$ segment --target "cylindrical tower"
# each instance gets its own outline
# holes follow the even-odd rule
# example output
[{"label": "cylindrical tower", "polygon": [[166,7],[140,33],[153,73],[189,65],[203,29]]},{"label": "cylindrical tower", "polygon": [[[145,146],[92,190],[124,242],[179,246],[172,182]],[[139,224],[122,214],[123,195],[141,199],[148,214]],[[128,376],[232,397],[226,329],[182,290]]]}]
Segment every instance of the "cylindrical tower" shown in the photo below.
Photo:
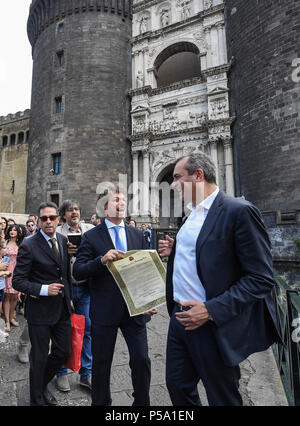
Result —
[{"label": "cylindrical tower", "polygon": [[231,59],[232,67],[229,75],[231,112],[236,118],[233,128],[235,171],[237,195],[243,195],[261,209],[271,236],[275,258],[279,261],[288,260],[290,267],[292,261],[300,267],[295,241],[300,238],[300,151],[299,147],[300,131],[300,63],[299,39],[300,35],[299,21],[300,5],[298,0],[226,0],[225,14],[228,54]]},{"label": "cylindrical tower", "polygon": [[95,210],[97,198],[96,187],[100,182],[117,180],[119,173],[130,173],[130,148],[127,139],[130,108],[127,94],[131,83],[131,52],[130,48],[131,26],[131,0],[32,0],[28,22],[28,35],[32,46],[33,68],[30,131],[26,211],[35,212],[40,202],[47,200],[59,202],[68,198],[75,198],[82,204],[84,216],[89,217]]}]

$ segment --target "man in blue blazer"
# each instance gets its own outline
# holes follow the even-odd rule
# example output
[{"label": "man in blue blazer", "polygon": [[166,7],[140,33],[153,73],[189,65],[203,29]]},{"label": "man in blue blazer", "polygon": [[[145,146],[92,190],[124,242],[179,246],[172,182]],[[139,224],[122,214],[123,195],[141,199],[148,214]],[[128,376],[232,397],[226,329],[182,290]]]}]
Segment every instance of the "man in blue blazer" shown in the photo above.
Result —
[{"label": "man in blue blazer", "polygon": [[[14,270],[13,281],[14,289],[26,294],[25,311],[31,344],[30,361],[30,403],[35,406],[44,405],[57,405],[57,401],[48,389],[47,385],[67,359],[71,351],[71,301],[72,297],[70,265],[67,247],[67,238],[55,232],[59,222],[57,207],[54,203],[48,202],[40,205],[39,212],[39,232],[29,238],[25,239],[19,247],[16,266]],[[50,354],[49,349],[50,339],[52,343]]]},{"label": "man in blue blazer", "polygon": [[120,188],[115,188],[104,195],[107,199],[104,204],[106,217],[101,224],[84,234],[77,255],[73,270],[74,277],[78,280],[90,279],[91,300],[90,305],[90,312],[92,335],[92,354],[93,358],[92,373],[92,405],[111,405],[110,382],[110,373],[117,333],[120,328],[128,346],[130,358],[130,365],[132,376],[134,405],[149,405],[150,373],[150,360],[148,354],[146,323],[155,310],[150,312],[146,315],[141,315],[130,317],[126,304],[118,287],[106,265],[108,261],[118,260],[125,251],[136,249],[146,249],[146,242],[141,231],[126,225],[124,219],[126,212],[126,195]]},{"label": "man in blue blazer", "polygon": [[197,389],[197,382],[201,379],[206,390],[209,405],[242,405],[242,399],[238,389],[240,376],[239,363],[253,353],[265,350],[275,341],[281,341],[276,326],[276,319],[271,293],[274,283],[269,239],[259,210],[249,202],[231,197],[220,191],[216,184],[215,166],[208,156],[199,153],[182,158],[176,163],[173,174],[173,187],[180,191],[191,212],[179,230],[175,242],[169,237],[159,243],[160,256],[169,256],[167,271],[167,307],[171,318],[168,337],[166,379],[171,399],[174,405],[201,405]]}]

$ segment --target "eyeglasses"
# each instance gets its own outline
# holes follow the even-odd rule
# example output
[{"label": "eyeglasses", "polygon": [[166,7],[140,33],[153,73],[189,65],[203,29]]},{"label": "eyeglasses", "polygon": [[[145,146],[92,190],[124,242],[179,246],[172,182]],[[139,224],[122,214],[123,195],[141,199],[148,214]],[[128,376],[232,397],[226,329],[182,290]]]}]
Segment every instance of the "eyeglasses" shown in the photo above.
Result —
[{"label": "eyeglasses", "polygon": [[49,218],[51,220],[49,221],[54,221],[56,220],[58,216],[56,215],[52,215],[48,216],[42,216],[39,218],[42,222],[46,222]]},{"label": "eyeglasses", "polygon": [[32,224],[28,224],[27,227],[34,227],[36,225]]}]

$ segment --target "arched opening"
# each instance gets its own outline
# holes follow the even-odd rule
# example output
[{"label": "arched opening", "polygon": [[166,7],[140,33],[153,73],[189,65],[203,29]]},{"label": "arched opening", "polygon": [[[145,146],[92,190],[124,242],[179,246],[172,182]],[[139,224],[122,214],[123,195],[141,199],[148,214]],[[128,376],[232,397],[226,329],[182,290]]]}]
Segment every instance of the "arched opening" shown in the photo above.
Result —
[{"label": "arched opening", "polygon": [[20,144],[24,142],[24,132],[19,132],[18,137],[18,143]]},{"label": "arched opening", "polygon": [[8,136],[6,135],[4,135],[2,139],[2,146],[5,147],[8,145]]},{"label": "arched opening", "polygon": [[157,80],[157,87],[163,87],[179,81],[195,78],[201,76],[201,70],[199,56],[199,49],[194,44],[186,42],[181,42],[170,46],[161,52],[156,59],[154,66]]},{"label": "arched opening", "polygon": [[183,207],[182,201],[178,192],[170,187],[173,181],[173,176],[174,164],[171,164],[164,169],[161,173],[158,178],[159,186],[159,218],[160,228],[177,228],[181,222],[183,214]]},{"label": "arched opening", "polygon": [[15,145],[16,141],[16,134],[11,134],[10,137],[10,144],[11,146]]}]

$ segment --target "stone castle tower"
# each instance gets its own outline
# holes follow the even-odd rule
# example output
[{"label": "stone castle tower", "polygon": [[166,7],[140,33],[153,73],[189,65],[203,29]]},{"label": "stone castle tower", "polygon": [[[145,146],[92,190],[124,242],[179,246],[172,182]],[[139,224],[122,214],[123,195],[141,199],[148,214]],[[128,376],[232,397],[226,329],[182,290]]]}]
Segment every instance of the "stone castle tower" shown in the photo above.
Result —
[{"label": "stone castle tower", "polygon": [[130,152],[127,140],[128,130],[127,126],[129,113],[128,91],[131,86],[131,56],[129,40],[131,36],[131,0],[73,0],[32,0],[27,27],[30,42],[32,46],[33,68],[30,132],[28,166],[26,211],[35,211],[42,200],[48,199],[58,203],[69,198],[78,198],[85,210],[87,217],[94,212],[97,199],[96,190],[97,184],[108,179],[118,179],[118,173],[130,173]]}]

